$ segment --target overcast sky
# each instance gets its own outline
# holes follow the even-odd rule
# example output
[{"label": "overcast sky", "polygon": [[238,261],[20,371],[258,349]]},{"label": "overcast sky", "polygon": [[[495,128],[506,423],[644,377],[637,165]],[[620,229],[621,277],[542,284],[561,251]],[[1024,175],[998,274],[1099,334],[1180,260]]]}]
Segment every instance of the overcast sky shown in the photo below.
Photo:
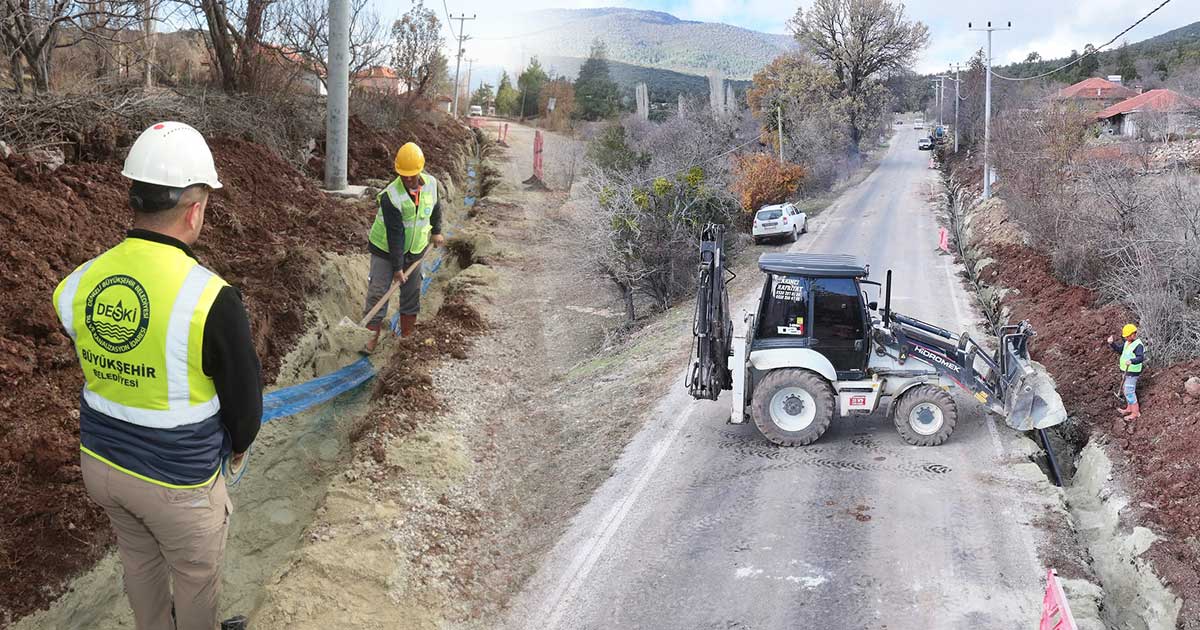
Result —
[{"label": "overcast sky", "polygon": [[[986,33],[968,31],[967,22],[983,23],[991,19],[996,25],[1012,20],[1012,31],[994,33],[993,50],[997,64],[1020,60],[1033,50],[1047,57],[1065,56],[1073,49],[1081,50],[1086,43],[1102,44],[1158,5],[1162,0],[912,0],[905,5],[908,15],[930,26],[932,44],[923,54],[917,70],[929,71],[945,69],[950,62],[963,62],[986,43]],[[786,23],[798,6],[808,6],[810,1],[790,2],[775,0],[591,0],[570,3],[551,0],[525,0],[519,4],[521,10],[571,7],[621,6],[665,11],[684,19],[723,22],[757,30],[778,33],[788,32]],[[444,18],[446,7],[453,13],[477,14],[480,20],[468,24],[467,31],[490,35],[519,35],[521,30],[506,19],[514,3],[491,0],[445,0],[424,0]],[[1200,0],[1173,0],[1125,37],[1131,42],[1140,40],[1200,20]],[[395,19],[412,5],[409,0],[375,0],[385,20]],[[506,40],[519,47],[519,39]],[[478,48],[485,47],[482,40],[476,43]]]}]

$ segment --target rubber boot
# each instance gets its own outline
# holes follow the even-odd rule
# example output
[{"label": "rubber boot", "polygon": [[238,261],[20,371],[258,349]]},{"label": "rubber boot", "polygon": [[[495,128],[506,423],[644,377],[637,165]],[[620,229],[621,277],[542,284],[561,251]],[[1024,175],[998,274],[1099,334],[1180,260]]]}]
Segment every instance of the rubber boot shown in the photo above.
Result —
[{"label": "rubber boot", "polygon": [[406,338],[411,336],[414,334],[417,318],[417,314],[401,314],[400,317],[401,337]]},{"label": "rubber boot", "polygon": [[1127,404],[1125,408],[1119,408],[1118,410],[1124,417],[1132,413],[1132,405]]},{"label": "rubber boot", "polygon": [[1141,414],[1140,413],[1139,403],[1133,403],[1130,407],[1130,413],[1124,417],[1127,420],[1133,420],[1139,418]]}]

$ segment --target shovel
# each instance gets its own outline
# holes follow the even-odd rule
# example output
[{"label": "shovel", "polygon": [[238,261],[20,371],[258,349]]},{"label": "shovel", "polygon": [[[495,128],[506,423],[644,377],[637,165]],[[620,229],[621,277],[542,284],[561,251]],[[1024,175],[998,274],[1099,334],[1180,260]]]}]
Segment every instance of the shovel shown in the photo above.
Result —
[{"label": "shovel", "polygon": [[[388,290],[360,321],[356,323],[347,316],[344,316],[337,326],[342,327],[354,327],[365,328],[367,324],[371,319],[388,301],[396,292],[402,284],[394,281]],[[418,259],[411,264],[405,271],[405,277],[410,276],[421,263],[423,259]]]}]

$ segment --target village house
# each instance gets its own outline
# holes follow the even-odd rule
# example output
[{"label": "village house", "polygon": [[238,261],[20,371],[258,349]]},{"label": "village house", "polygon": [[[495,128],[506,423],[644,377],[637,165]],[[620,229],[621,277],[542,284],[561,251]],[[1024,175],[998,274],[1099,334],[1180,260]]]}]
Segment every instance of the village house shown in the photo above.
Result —
[{"label": "village house", "polygon": [[1137,95],[1139,91],[1122,85],[1119,76],[1115,75],[1106,78],[1092,77],[1063,88],[1056,93],[1054,98],[1061,100],[1070,100],[1079,103],[1084,110],[1089,111],[1099,110]]},{"label": "village house", "polygon": [[1129,137],[1145,137],[1156,140],[1179,136],[1200,134],[1200,99],[1193,98],[1168,89],[1154,89],[1114,104],[1096,113],[1095,119],[1103,124],[1107,133]]},{"label": "village house", "polygon": [[357,88],[381,94],[394,95],[400,95],[406,91],[403,84],[395,70],[385,66],[372,66],[353,75],[353,84]]}]

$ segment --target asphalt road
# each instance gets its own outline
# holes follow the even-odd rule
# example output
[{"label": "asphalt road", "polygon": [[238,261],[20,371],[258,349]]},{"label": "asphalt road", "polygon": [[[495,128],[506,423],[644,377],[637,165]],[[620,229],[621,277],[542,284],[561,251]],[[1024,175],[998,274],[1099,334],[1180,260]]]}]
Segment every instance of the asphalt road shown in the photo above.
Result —
[{"label": "asphalt road", "polygon": [[[718,401],[693,402],[684,389],[681,383],[662,397],[654,417],[624,452],[613,474],[578,515],[515,604],[507,626],[514,629],[769,629],[1008,630],[1037,624],[1042,573],[1034,545],[1042,535],[1033,524],[1043,506],[1032,481],[1008,467],[1017,435],[961,399],[959,426],[947,444],[924,449],[904,444],[884,414],[835,420],[830,430],[813,446],[785,449],[766,443],[751,424],[730,426],[727,394]],[[955,330],[968,329],[977,321],[948,256],[936,254],[937,227],[927,198],[933,190],[927,153],[916,151],[917,131],[900,129],[878,169],[817,219],[793,250],[854,253],[867,259],[879,280],[888,267],[895,272],[894,309]]]}]

